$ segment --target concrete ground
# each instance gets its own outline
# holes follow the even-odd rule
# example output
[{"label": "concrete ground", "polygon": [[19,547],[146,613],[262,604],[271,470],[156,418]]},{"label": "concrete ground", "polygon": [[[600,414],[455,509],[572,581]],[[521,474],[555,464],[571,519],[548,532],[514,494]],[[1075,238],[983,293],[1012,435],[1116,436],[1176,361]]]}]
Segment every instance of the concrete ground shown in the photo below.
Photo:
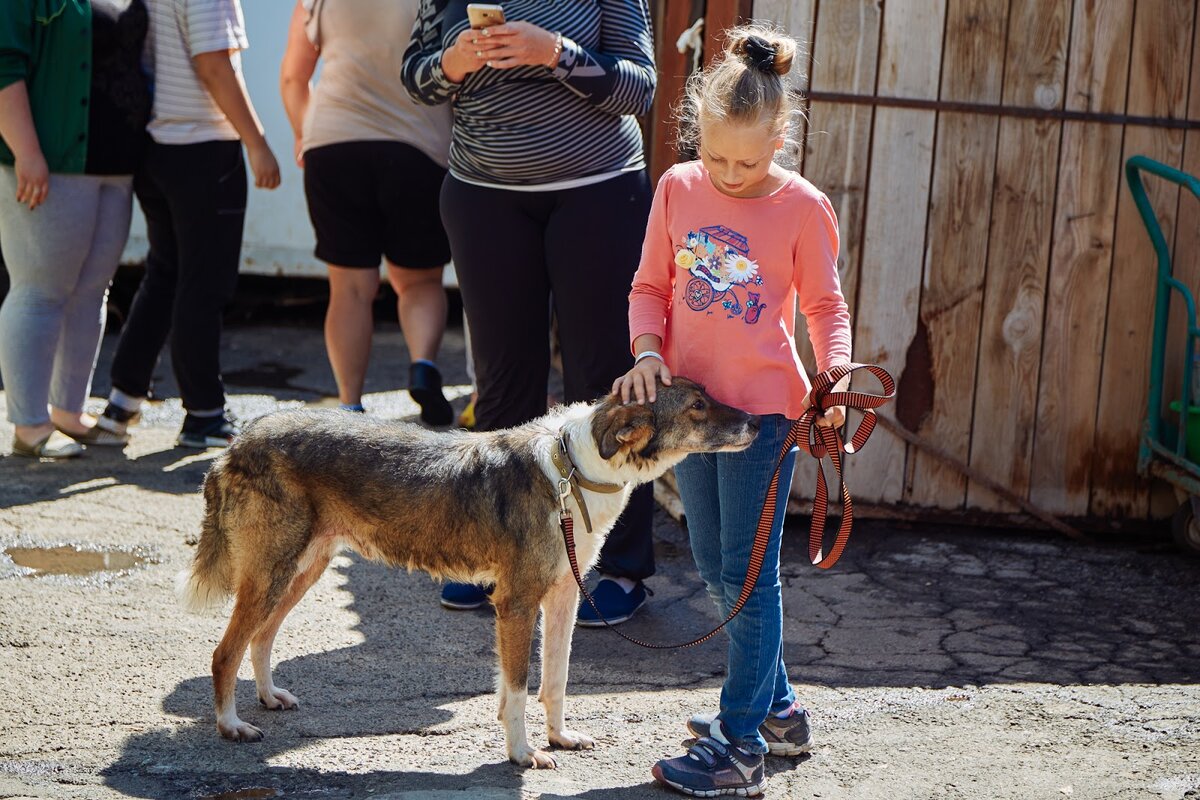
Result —
[{"label": "concrete ground", "polygon": [[[720,639],[684,652],[641,650],[604,630],[581,630],[576,634],[567,711],[570,725],[597,738],[597,750],[560,753],[557,771],[524,771],[507,763],[496,713],[491,612],[444,612],[431,579],[342,555],[287,620],[276,645],[277,682],[301,697],[298,711],[268,712],[256,704],[248,662],[237,690],[243,718],[266,731],[262,743],[234,745],[217,737],[211,704],[209,661],[225,615],[188,616],[173,601],[172,578],[191,559],[203,506],[196,489],[213,454],[173,448],[181,412],[164,362],[160,395],[125,451],[93,450],[75,463],[55,464],[0,457],[0,798],[404,798],[408,800],[567,798],[606,800],[673,797],[652,783],[648,769],[656,759],[681,753],[686,715],[717,706],[726,655]],[[843,560],[827,573],[806,564],[803,519],[795,519],[784,543],[785,645],[790,673],[815,721],[817,746],[807,758],[767,760],[770,798],[1200,798],[1200,560],[1181,556],[1162,539],[1143,537],[1085,547],[1052,535],[913,524],[860,523]],[[244,419],[297,403],[327,404],[333,388],[317,326],[256,325],[231,326],[225,359],[232,408]],[[655,596],[625,629],[644,640],[675,641],[700,635],[717,622],[690,559],[685,530],[661,513],[655,533],[659,572],[649,583]],[[383,417],[411,418],[416,410],[402,390],[407,363],[400,335],[381,326],[368,385],[368,410]],[[45,575],[13,562],[61,544],[78,568],[109,566],[85,575]],[[461,330],[448,334],[444,364],[457,409],[466,393]],[[530,702],[530,736],[545,743],[540,707]],[[106,366],[114,341],[108,337],[94,395],[107,392]],[[0,454],[7,453],[12,427],[0,421]]]}]

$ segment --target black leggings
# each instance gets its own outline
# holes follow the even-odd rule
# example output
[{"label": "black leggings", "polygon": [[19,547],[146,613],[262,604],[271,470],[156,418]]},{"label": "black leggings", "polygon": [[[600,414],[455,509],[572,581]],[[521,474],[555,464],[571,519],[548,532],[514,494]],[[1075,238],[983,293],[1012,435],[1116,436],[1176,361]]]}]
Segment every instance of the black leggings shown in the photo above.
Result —
[{"label": "black leggings", "polygon": [[[649,177],[641,170],[587,186],[560,191],[526,192],[479,187],[447,176],[441,192],[441,215],[447,232],[470,331],[478,395],[475,411],[478,430],[493,430],[521,424],[545,413],[550,356],[549,308],[553,301],[562,358],[565,402],[591,401],[610,392],[613,381],[632,366],[628,330],[628,294],[638,265],[651,201]],[[653,509],[652,486],[639,487],[602,548],[598,570],[636,580],[654,574],[654,560],[651,536]]]}]

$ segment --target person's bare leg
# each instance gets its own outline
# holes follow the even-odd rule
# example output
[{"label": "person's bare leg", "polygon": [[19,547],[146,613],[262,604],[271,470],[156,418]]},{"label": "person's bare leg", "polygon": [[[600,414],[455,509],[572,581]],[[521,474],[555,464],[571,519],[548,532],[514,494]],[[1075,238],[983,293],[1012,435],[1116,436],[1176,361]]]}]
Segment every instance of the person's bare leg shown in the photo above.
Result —
[{"label": "person's bare leg", "polygon": [[329,265],[330,297],[324,328],[327,351],[338,387],[339,402],[348,405],[360,404],[370,353],[373,328],[372,304],[378,291],[379,273],[374,269],[351,268]]},{"label": "person's bare leg", "polygon": [[436,361],[446,323],[447,309],[447,297],[442,282],[443,268],[421,269],[410,269],[394,265],[388,262],[388,275],[390,282],[398,297],[397,307],[400,324],[412,361],[423,360]]}]

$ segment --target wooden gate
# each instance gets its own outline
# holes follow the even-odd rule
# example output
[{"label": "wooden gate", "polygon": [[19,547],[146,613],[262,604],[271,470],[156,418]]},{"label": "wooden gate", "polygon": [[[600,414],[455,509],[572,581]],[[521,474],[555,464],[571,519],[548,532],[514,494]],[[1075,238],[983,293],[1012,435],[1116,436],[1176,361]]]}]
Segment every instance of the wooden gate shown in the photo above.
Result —
[{"label": "wooden gate", "polygon": [[[808,49],[807,71],[795,78],[808,110],[801,171],[829,195],[839,215],[843,239],[839,268],[855,322],[855,359],[883,364],[899,379],[899,401],[885,413],[900,426],[979,474],[1052,513],[1117,519],[1153,516],[1151,487],[1136,475],[1137,440],[1145,411],[1154,287],[1154,256],[1121,174],[1125,158],[1140,153],[1200,175],[1200,67],[1196,0],[757,0],[750,10],[736,0],[708,0],[708,46],[724,20],[750,15],[780,23]],[[1016,509],[928,449],[881,430],[862,457],[851,459],[848,480],[858,500],[941,509],[1009,512]],[[1191,196],[1154,184],[1150,194],[1175,253],[1177,275],[1194,288],[1200,281],[1200,210]],[[696,4],[663,2],[664,23],[677,26]],[[802,492],[812,485],[811,466],[805,465],[794,484]],[[678,29],[663,27],[661,50],[674,47]],[[1178,365],[1184,337],[1179,332],[1167,357]],[[655,166],[668,164],[658,143]],[[678,90],[665,79],[664,96]]]}]

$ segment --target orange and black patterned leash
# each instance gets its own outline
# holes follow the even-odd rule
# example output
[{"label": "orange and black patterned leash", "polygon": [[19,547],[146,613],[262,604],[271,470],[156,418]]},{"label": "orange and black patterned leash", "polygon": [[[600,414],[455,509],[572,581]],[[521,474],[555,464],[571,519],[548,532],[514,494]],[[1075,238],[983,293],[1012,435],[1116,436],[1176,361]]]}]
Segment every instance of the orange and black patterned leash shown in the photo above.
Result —
[{"label": "orange and black patterned leash", "polygon": [[[572,572],[582,594],[605,625],[626,640],[643,647],[653,649],[672,649],[692,647],[707,641],[724,628],[745,606],[761,573],[775,516],[780,472],[785,459],[793,448],[799,446],[819,461],[828,456],[833,464],[841,485],[842,515],[834,545],[828,556],[822,556],[824,530],[828,508],[828,488],[823,469],[819,462],[809,540],[809,558],[814,565],[826,570],[834,565],[845,549],[853,522],[853,508],[851,498],[842,476],[842,453],[859,453],[877,424],[874,410],[895,397],[895,384],[890,374],[879,366],[850,363],[829,369],[815,377],[810,395],[810,405],[793,425],[786,437],[766,495],[740,596],[724,621],[710,632],[692,641],[676,644],[647,643],[627,635],[608,622],[600,612],[584,584],[578,566],[574,543],[572,514],[565,504],[565,496],[560,489],[560,523]],[[835,428],[816,425],[816,420],[830,409],[839,406],[859,410],[864,417],[847,444]],[[882,394],[853,391],[832,391],[839,381],[858,370],[868,371],[880,382]]]}]

